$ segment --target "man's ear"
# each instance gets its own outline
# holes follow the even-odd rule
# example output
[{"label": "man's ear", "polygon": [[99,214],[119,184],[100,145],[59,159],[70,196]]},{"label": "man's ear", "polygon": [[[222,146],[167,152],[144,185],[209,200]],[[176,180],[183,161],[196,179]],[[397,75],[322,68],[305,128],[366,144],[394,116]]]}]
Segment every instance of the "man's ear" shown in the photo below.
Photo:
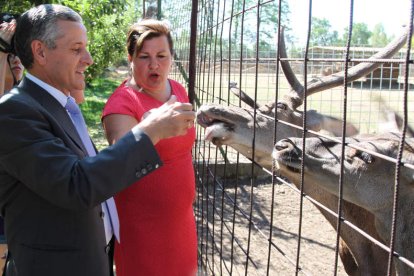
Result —
[{"label": "man's ear", "polygon": [[46,46],[44,43],[38,40],[33,40],[31,44],[31,47],[33,55],[34,61],[35,61],[40,64],[43,65],[46,63],[46,51],[45,53]]}]

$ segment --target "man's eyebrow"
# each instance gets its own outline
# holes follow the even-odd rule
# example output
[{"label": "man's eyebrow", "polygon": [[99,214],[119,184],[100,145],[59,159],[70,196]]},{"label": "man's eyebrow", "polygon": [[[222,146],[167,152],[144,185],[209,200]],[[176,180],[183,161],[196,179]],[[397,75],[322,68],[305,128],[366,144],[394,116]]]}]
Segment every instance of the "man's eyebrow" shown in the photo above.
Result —
[{"label": "man's eyebrow", "polygon": [[72,46],[80,46],[87,45],[85,43],[81,42],[74,42],[69,44]]}]

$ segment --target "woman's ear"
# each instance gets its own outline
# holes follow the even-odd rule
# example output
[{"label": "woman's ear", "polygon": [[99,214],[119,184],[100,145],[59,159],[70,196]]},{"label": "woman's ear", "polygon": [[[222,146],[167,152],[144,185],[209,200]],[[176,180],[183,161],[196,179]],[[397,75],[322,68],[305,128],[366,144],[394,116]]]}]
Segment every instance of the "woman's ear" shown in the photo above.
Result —
[{"label": "woman's ear", "polygon": [[129,53],[128,55],[128,61],[131,62],[132,62],[132,57]]}]

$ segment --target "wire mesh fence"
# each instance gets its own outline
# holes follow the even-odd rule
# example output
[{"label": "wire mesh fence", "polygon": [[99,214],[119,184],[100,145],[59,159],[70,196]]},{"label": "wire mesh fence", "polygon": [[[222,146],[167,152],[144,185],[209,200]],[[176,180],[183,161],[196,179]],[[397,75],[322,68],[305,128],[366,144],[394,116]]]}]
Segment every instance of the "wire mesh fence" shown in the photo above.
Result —
[{"label": "wire mesh fence", "polygon": [[[175,51],[175,65],[172,77],[187,85],[196,110],[200,113],[203,105],[215,103],[223,113],[205,124],[211,127],[216,123],[214,130],[197,126],[197,140],[193,149],[194,167],[196,172],[197,196],[194,206],[197,223],[200,275],[342,275],[358,273],[362,275],[391,275],[396,268],[400,274],[414,274],[414,257],[412,247],[401,249],[401,243],[408,243],[414,239],[412,226],[402,222],[412,222],[412,214],[403,213],[404,207],[395,203],[404,201],[413,206],[412,187],[408,188],[403,176],[406,172],[413,177],[413,162],[402,155],[409,151],[401,145],[413,142],[409,133],[414,124],[412,67],[411,39],[404,38],[404,46],[391,55],[369,59],[385,47],[364,47],[351,44],[352,31],[342,46],[311,46],[297,47],[291,42],[287,49],[287,56],[281,55],[282,26],[288,26],[296,19],[289,17],[289,1],[246,1],[200,0],[191,2],[160,1],[162,18],[169,20],[174,31]],[[350,123],[361,134],[398,133],[398,154],[379,154],[374,150],[368,151],[373,157],[390,161],[382,170],[392,177],[387,189],[393,189],[390,209],[392,214],[387,215],[387,233],[378,233],[372,212],[341,199],[324,206],[332,194],[347,196],[345,150],[359,148],[344,138],[353,133],[346,127]],[[322,194],[307,191],[315,185],[305,171],[306,161],[300,163],[297,181],[278,174],[272,161],[272,147],[279,139],[283,128],[290,129],[286,132],[301,139],[304,153],[307,138],[313,136],[336,140],[343,148],[337,158],[342,167],[338,176],[336,190],[328,192],[319,188]],[[296,114],[300,114],[298,122],[283,116],[285,99],[291,97],[292,82],[282,65],[287,63],[305,93],[300,105],[294,106]],[[308,125],[313,113],[337,118],[339,132],[318,131]],[[342,71],[345,75],[339,84],[314,93],[314,84]],[[354,69],[360,64],[368,61],[379,66],[350,81]],[[252,108],[231,91],[234,87],[245,92],[254,103]],[[352,30],[355,3],[363,0],[349,1],[348,26]],[[412,22],[412,0],[405,16],[407,22]],[[353,254],[351,261],[341,249],[348,248]],[[304,1],[312,18],[312,1]],[[371,190],[371,197],[379,197],[382,191]],[[309,31],[313,23],[310,19],[303,29]],[[325,174],[327,168],[321,168],[314,173]],[[288,41],[293,34],[287,30],[285,35]],[[409,25],[407,34],[410,38],[413,30]],[[353,207],[357,212],[356,218],[351,217]],[[307,42],[313,36],[308,31]],[[250,125],[243,130],[242,124]],[[349,244],[344,248],[343,240]],[[354,186],[363,185],[356,181]],[[331,225],[326,219],[330,216]],[[222,137],[215,132],[221,131]]]}]

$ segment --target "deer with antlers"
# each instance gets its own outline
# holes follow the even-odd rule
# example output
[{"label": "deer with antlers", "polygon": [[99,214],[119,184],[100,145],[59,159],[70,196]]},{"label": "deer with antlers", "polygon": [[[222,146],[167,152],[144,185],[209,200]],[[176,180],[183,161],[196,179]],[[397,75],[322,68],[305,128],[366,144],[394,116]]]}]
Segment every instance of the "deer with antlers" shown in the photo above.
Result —
[{"label": "deer with antlers", "polygon": [[[378,154],[397,159],[401,137],[396,134],[364,135],[345,139],[345,143],[354,147],[347,146],[342,154],[342,144],[343,143],[325,138],[306,138],[302,149],[303,138],[292,138],[279,141],[274,147],[273,156],[276,161],[277,171],[294,182],[300,181],[302,172],[304,175],[304,187],[317,186],[334,195],[338,195],[338,187],[341,171],[342,175],[343,198],[373,213],[375,217],[375,227],[381,238],[389,244],[391,232],[394,195],[395,171],[396,165],[390,160],[373,155]],[[399,197],[396,218],[396,234],[395,251],[402,257],[414,262],[414,230],[413,226],[414,220],[413,210],[414,206],[414,169],[407,166],[401,166],[399,177]],[[402,163],[414,165],[414,138],[407,138],[403,146]],[[396,260],[396,270],[399,275],[413,275],[414,269],[403,264],[400,260]],[[340,160],[344,153],[344,162],[342,167]],[[303,162],[303,172],[300,171]]]},{"label": "deer with antlers", "polygon": [[[287,57],[283,35],[282,31],[279,50],[282,70],[292,89],[278,102],[261,106],[233,84],[230,85],[231,91],[252,108],[243,108],[232,106],[224,106],[212,103],[200,106],[197,112],[197,123],[205,129],[205,139],[218,146],[227,145],[266,168],[272,169],[273,136],[275,141],[290,137],[300,137],[304,134],[301,128],[306,115],[306,129],[315,131],[326,130],[334,136],[342,136],[342,120],[324,115],[312,110],[303,112],[297,109],[303,104],[304,98],[311,95],[337,86],[344,85],[345,72],[341,72],[314,80],[307,83],[306,88],[299,82],[286,59]],[[387,270],[387,254],[376,246],[345,225],[341,229],[340,256],[346,271],[349,275],[384,275]],[[374,226],[374,215],[356,204],[344,201],[343,216],[352,223],[359,226],[376,239],[381,240]],[[338,205],[338,197],[317,186],[307,187],[306,194],[335,212]],[[372,60],[390,58],[406,43],[409,32],[407,27],[403,34],[394,40],[378,53],[371,57]],[[380,66],[380,62],[363,62],[349,69],[347,73],[348,83],[368,74]],[[338,220],[333,215],[317,206],[321,212],[335,229]],[[345,128],[347,135],[355,135],[358,131],[353,125],[348,123]],[[299,187],[299,183],[293,182]]]}]

